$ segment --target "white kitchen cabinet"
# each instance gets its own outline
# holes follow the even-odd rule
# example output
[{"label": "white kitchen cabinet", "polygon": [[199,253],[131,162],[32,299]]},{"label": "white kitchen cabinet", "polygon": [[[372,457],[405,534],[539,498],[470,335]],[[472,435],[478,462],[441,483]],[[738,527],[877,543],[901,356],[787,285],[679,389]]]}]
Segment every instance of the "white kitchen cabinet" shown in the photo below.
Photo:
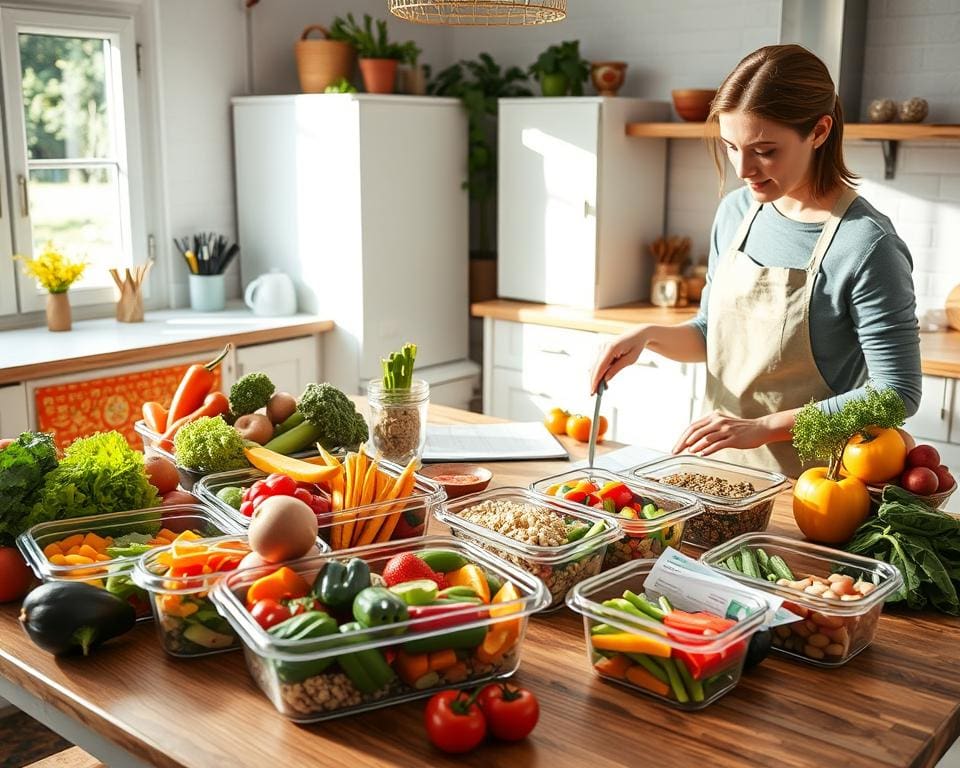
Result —
[{"label": "white kitchen cabinet", "polygon": [[917,413],[906,421],[905,429],[919,441],[960,442],[960,425],[951,428],[956,418],[957,411],[954,407],[955,380],[943,377],[924,375],[922,379],[922,397]]},{"label": "white kitchen cabinet", "polygon": [[[516,421],[540,420],[550,408],[557,407],[592,415],[593,399],[589,392],[589,375],[599,350],[610,338],[598,333],[485,318],[484,413]],[[609,420],[608,439],[668,451],[690,421],[694,402],[696,374],[700,366],[676,363],[645,350],[636,364],[618,374],[603,399],[601,411]]]},{"label": "white kitchen cabinet", "polygon": [[0,438],[9,437],[15,437],[21,433],[28,430],[30,422],[28,416],[25,386],[22,383],[0,387]]},{"label": "white kitchen cabinet", "polygon": [[498,293],[500,297],[592,308],[611,306],[648,298],[652,267],[645,246],[663,233],[666,140],[637,141],[625,135],[626,123],[667,119],[668,104],[628,98],[578,97],[541,99],[500,99],[498,122]]},{"label": "white kitchen cabinet", "polygon": [[236,350],[236,372],[238,378],[250,372],[259,371],[267,374],[276,386],[278,391],[286,391],[298,397],[307,383],[323,381],[323,373],[320,362],[320,337],[310,336],[285,341],[241,347]]},{"label": "white kitchen cabinet", "polygon": [[241,270],[244,285],[269,269],[280,269],[294,278],[300,309],[332,319],[337,327],[324,338],[324,357],[327,379],[348,393],[365,392],[368,379],[382,375],[380,360],[409,341],[418,345],[417,371],[468,359],[468,193],[462,186],[467,177],[467,115],[458,99],[358,94],[310,94],[306,95],[241,97],[233,100],[236,178]]}]

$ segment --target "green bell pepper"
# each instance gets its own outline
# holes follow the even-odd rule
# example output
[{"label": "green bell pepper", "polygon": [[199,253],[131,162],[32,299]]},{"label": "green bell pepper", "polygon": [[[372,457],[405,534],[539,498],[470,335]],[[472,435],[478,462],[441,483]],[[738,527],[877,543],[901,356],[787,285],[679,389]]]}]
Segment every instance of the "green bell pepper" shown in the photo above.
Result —
[{"label": "green bell pepper", "polygon": [[[278,639],[289,640],[303,640],[327,636],[337,633],[337,622],[323,611],[309,611],[285,620],[269,628],[267,632]],[[319,659],[301,662],[278,661],[274,662],[280,680],[287,683],[298,683],[305,679],[322,673],[334,660],[328,657]]]},{"label": "green bell pepper", "polygon": [[320,602],[327,606],[336,607],[349,605],[360,591],[371,586],[371,579],[369,567],[365,561],[359,558],[352,558],[346,564],[336,561],[329,561],[325,566],[321,576],[316,582],[314,588],[314,594]]},{"label": "green bell pepper", "polygon": [[[384,687],[395,679],[395,673],[378,649],[375,648],[341,655],[336,658],[337,663],[358,689],[365,694],[370,694]],[[355,633],[364,628],[359,622],[350,622],[341,626],[339,630],[341,634]],[[344,639],[345,644],[363,642],[367,639],[362,633]]]},{"label": "green bell pepper", "polygon": [[408,617],[407,605],[403,599],[386,588],[382,587],[367,587],[359,592],[354,599],[352,608],[354,618],[364,627],[369,628],[406,621]]}]

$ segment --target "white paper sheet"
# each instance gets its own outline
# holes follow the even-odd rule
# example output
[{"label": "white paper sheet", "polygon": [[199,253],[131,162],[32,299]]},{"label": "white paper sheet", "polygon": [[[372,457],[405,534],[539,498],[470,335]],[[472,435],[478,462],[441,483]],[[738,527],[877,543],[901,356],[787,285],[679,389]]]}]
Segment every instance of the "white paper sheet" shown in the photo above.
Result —
[{"label": "white paper sheet", "polygon": [[569,459],[568,454],[562,445],[546,428],[541,422],[513,422],[493,424],[458,425],[428,425],[425,449],[422,458],[424,462],[451,461],[489,461],[555,459]]}]

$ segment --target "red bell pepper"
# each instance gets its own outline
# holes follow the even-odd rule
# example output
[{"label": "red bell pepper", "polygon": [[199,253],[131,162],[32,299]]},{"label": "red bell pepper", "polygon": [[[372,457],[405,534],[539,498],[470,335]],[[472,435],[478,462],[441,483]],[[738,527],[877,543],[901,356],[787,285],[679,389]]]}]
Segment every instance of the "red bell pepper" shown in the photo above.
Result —
[{"label": "red bell pepper", "polygon": [[707,630],[718,634],[728,629],[737,623],[733,620],[722,618],[706,612],[690,613],[678,610],[674,610],[664,616],[664,625],[676,629],[699,634],[705,634]]},{"label": "red bell pepper", "polygon": [[611,499],[617,508],[631,505],[634,501],[634,494],[622,481],[611,481],[607,483],[597,492],[597,496],[602,500]]},{"label": "red bell pepper", "polygon": [[[485,607],[469,602],[433,605],[408,606],[408,615],[410,620],[434,617],[432,620],[420,622],[411,627],[412,631],[426,631],[446,629],[473,621],[488,618],[488,612]],[[476,610],[455,613],[468,607],[476,607]]]},{"label": "red bell pepper", "polygon": [[585,501],[588,495],[585,491],[575,489],[570,491],[569,491],[563,495],[563,499],[576,503],[586,503]]}]

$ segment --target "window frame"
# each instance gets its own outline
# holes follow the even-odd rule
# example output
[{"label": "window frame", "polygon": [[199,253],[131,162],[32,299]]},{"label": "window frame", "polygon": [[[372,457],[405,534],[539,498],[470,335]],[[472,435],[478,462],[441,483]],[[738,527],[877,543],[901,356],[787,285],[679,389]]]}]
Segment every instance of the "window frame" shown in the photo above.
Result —
[{"label": "window frame", "polygon": [[[18,37],[20,33],[102,37],[110,40],[111,46],[119,55],[119,61],[112,57],[114,83],[119,85],[120,93],[113,103],[117,106],[113,134],[120,192],[121,242],[125,266],[141,264],[147,260],[147,224],[145,210],[135,27],[133,18],[78,12],[62,12],[2,6],[0,10],[0,66],[2,70],[4,97],[4,126],[7,140],[8,170],[8,209],[11,223],[12,245],[16,252],[33,255],[31,218],[21,214],[20,176],[30,179],[22,98],[22,75]],[[43,309],[46,295],[17,268],[18,312],[25,313]],[[71,304],[77,306],[115,302],[116,289],[112,287],[71,288]],[[0,290],[0,309],[9,302]]]}]

